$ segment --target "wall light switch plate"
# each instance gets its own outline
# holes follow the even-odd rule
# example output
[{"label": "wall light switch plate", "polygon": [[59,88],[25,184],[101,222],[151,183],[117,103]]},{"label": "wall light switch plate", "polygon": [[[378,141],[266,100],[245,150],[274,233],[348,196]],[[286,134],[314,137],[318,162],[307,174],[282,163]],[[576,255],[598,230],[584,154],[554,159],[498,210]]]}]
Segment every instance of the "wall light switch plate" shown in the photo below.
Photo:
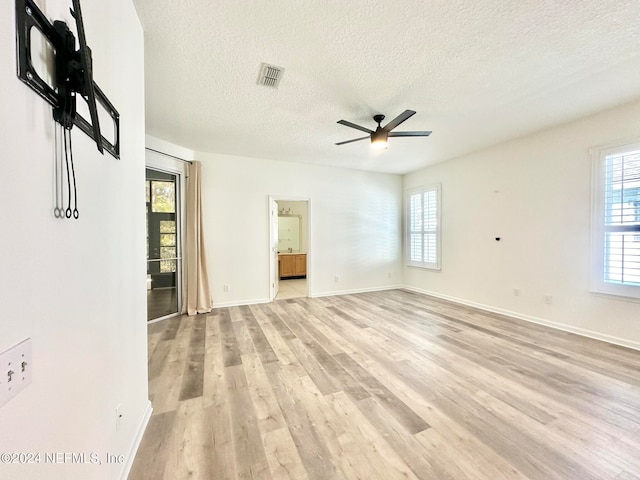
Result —
[{"label": "wall light switch plate", "polygon": [[0,408],[4,405],[32,382],[32,343],[31,339],[27,339],[17,345],[1,353],[0,354]]}]

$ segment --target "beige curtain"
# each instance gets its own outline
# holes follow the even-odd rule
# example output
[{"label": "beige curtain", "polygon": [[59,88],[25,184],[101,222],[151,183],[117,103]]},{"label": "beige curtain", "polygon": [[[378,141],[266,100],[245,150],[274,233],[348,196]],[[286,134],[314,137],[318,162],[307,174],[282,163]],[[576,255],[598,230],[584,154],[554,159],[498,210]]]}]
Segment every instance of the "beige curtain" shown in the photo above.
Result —
[{"label": "beige curtain", "polygon": [[201,184],[201,162],[195,161],[190,164],[188,171],[186,194],[186,228],[184,256],[185,266],[183,314],[194,315],[200,313],[206,313],[212,311],[212,300],[209,286],[202,215]]}]

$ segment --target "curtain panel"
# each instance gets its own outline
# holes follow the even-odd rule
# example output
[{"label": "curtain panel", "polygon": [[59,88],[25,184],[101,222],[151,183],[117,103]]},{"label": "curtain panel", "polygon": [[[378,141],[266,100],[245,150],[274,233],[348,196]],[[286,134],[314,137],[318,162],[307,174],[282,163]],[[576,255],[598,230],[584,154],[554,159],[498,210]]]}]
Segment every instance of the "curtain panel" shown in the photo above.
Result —
[{"label": "curtain panel", "polygon": [[203,223],[201,191],[201,162],[194,161],[189,165],[186,190],[186,231],[184,249],[185,270],[183,313],[190,315],[210,312],[213,307],[209,284]]}]

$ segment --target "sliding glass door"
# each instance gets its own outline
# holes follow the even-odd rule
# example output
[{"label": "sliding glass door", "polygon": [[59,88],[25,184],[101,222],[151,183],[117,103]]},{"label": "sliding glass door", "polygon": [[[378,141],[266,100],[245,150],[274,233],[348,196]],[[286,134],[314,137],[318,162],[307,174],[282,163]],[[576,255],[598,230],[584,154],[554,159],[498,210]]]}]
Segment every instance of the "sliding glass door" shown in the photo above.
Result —
[{"label": "sliding glass door", "polygon": [[181,305],[180,277],[181,265],[180,242],[179,201],[180,200],[178,175],[146,168],[146,175],[147,247],[147,284],[148,320],[153,320],[177,313]]}]

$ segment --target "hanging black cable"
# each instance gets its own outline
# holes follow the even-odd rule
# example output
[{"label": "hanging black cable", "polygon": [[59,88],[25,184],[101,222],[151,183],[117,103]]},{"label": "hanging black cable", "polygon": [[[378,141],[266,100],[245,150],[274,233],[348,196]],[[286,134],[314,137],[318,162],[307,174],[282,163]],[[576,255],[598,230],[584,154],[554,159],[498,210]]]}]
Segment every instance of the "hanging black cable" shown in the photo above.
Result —
[{"label": "hanging black cable", "polygon": [[62,185],[64,174],[62,168],[62,157],[63,153],[62,136],[62,128],[55,122],[55,138],[56,142],[55,157],[55,203],[54,214],[55,218],[64,218],[64,199],[63,197],[64,193]]},{"label": "hanging black cable", "polygon": [[72,214],[71,205],[71,188],[69,166],[69,160],[67,142],[67,129],[65,128],[63,129],[64,135],[64,148],[67,178],[67,185],[68,199],[67,208],[65,212],[66,218],[71,218]]},{"label": "hanging black cable", "polygon": [[70,129],[68,134],[69,148],[69,153],[71,165],[71,168],[73,179],[74,205],[73,216],[76,221],[79,217],[79,212],[77,206],[77,187],[75,173],[74,162],[73,157],[72,138],[71,131]]}]

